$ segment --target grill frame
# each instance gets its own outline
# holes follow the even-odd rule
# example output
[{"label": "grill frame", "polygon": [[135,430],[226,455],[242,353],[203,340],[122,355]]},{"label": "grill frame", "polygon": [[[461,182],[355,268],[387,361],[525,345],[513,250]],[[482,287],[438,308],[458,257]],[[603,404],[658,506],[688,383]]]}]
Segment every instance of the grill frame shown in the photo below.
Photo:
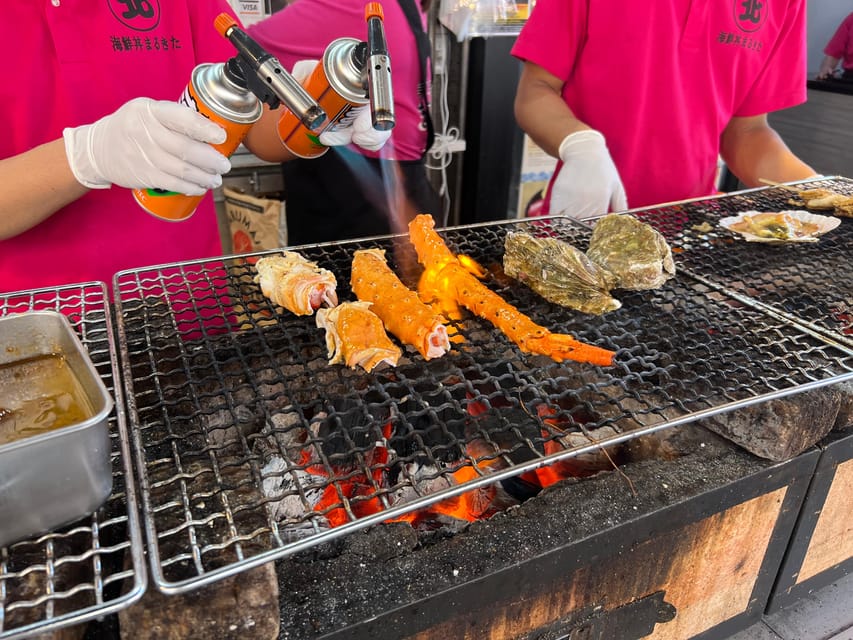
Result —
[{"label": "grill frame", "polygon": [[[152,579],[160,591],[178,594],[329,541],[348,533],[518,475],[610,445],[753,404],[814,389],[853,378],[853,351],[827,332],[817,331],[805,322],[683,267],[679,255],[675,255],[680,275],[656,292],[632,292],[621,297],[624,308],[600,318],[568,314],[556,324],[541,319],[554,320],[555,307],[519,285],[504,289],[497,278],[490,285],[552,330],[568,332],[583,340],[620,350],[615,368],[628,383],[597,371],[590,379],[543,358],[525,355],[483,322],[465,317],[465,335],[477,355],[486,357],[487,362],[475,362],[473,378],[463,361],[447,365],[463,375],[458,391],[467,390],[478,400],[484,400],[492,413],[500,414],[504,405],[495,404],[494,399],[506,400],[505,380],[521,381],[528,399],[521,398],[515,408],[526,409],[529,398],[535,400],[540,386],[560,380],[553,398],[546,393],[547,400],[556,402],[563,390],[559,385],[582,380],[581,391],[600,399],[608,390],[621,389],[622,399],[632,410],[623,409],[619,418],[635,426],[586,446],[575,446],[550,454],[538,453],[532,444],[533,457],[511,466],[371,515],[362,516],[342,526],[320,531],[313,520],[314,531],[309,537],[285,542],[275,526],[240,532],[235,515],[241,512],[240,504],[232,512],[225,474],[231,461],[218,459],[215,447],[204,445],[195,452],[210,462],[210,468],[185,466],[180,447],[186,434],[168,431],[206,413],[198,400],[218,396],[225,399],[218,407],[238,422],[241,405],[236,396],[241,390],[240,375],[246,376],[252,392],[263,398],[268,383],[293,381],[283,362],[308,371],[310,363],[326,356],[322,331],[309,327],[313,320],[298,319],[269,305],[252,282],[249,260],[276,252],[268,251],[210,260],[197,260],[117,273],[114,285],[119,340],[132,437],[141,492]],[[684,311],[685,299],[703,311],[713,311],[711,323],[704,330],[694,327],[701,314],[689,307],[678,325],[685,328],[712,359],[716,355],[700,340],[706,333],[731,329],[729,322],[744,323],[752,331],[734,332],[727,356],[737,359],[743,351],[755,353],[767,348],[778,359],[790,354],[794,364],[783,363],[779,371],[763,371],[758,361],[747,356],[746,365],[755,365],[754,371],[744,371],[742,362],[728,373],[764,388],[749,394],[739,385],[736,394],[726,388],[718,399],[668,397],[668,402],[657,406],[641,393],[654,384],[645,368],[647,364],[658,378],[655,394],[665,385],[667,396],[681,384],[670,376],[678,367],[646,341],[634,339],[642,327],[640,322],[626,317],[632,308],[644,305],[643,320],[652,316],[648,309]],[[491,251],[492,256],[502,254],[502,243],[483,241],[481,236],[522,228],[557,230],[573,240],[588,238],[589,228],[563,217],[483,223],[440,230],[453,250],[482,260],[480,253]],[[351,299],[348,283],[349,271],[342,259],[358,248],[384,246],[404,276],[412,255],[406,255],[405,236],[390,236],[293,248],[336,273],[341,300]],[[409,354],[411,361],[401,361],[402,386],[417,394],[418,382],[428,377],[424,372],[454,358],[450,355],[428,364]],[[177,396],[158,395],[154,408],[145,404],[152,392],[148,385],[188,393],[197,415],[184,415],[177,408]],[[209,500],[220,499],[228,504],[221,512],[211,511],[186,487],[202,476],[214,476],[215,485],[201,493]],[[334,371],[328,388],[341,387],[359,377],[370,377],[369,390],[386,390],[387,382],[373,382],[379,374],[350,373],[340,368],[324,367]],[[230,539],[218,539],[205,546],[196,543],[220,519],[233,534]],[[169,465],[161,446],[167,444],[175,454],[177,471],[170,478],[152,477],[152,472]],[[747,197],[750,192],[763,193],[767,190],[750,190],[734,194],[667,205],[693,208],[715,200]],[[433,377],[435,394],[451,398],[440,407],[463,402],[448,389],[441,378]],[[486,373],[487,380],[498,379],[497,387],[483,390],[476,375],[507,363],[511,364],[499,374]],[[273,381],[260,377],[250,362],[250,356],[266,361],[273,372]],[[183,522],[165,526],[165,513],[178,506],[186,517]],[[179,492],[155,503],[152,493],[177,482]],[[264,478],[257,461],[249,461],[245,470],[256,484]],[[431,417],[447,431],[439,410],[420,405],[417,412]],[[310,399],[293,405],[306,427],[310,422],[305,408],[315,406]],[[221,342],[226,342],[227,362],[236,363],[236,374],[222,370]],[[178,544],[178,553],[167,550],[177,535],[188,535],[189,547]],[[332,400],[328,390],[317,384],[320,405],[328,408]],[[376,468],[362,458],[370,450],[363,448],[356,454],[366,475]],[[181,372],[178,380],[162,374],[157,370],[174,365]],[[399,398],[387,395],[378,405],[408,406]],[[668,329],[659,325],[644,329],[649,340]],[[419,430],[409,424],[406,410],[396,414],[413,435]],[[204,560],[225,551],[234,556],[230,561]],[[268,547],[254,547],[257,536],[272,536]],[[220,390],[205,388],[210,376],[223,385]],[[286,340],[270,338],[285,323]],[[596,427],[618,421],[610,416],[596,420]],[[158,296],[150,303],[140,295],[162,293],[166,303]],[[374,403],[366,401],[358,409],[367,415]],[[165,430],[154,414],[159,413],[170,425]],[[248,442],[245,434],[236,437],[245,448]],[[385,417],[369,421],[373,430]],[[780,356],[780,344],[793,346]],[[614,329],[609,319],[622,314]],[[246,329],[240,333],[233,330],[241,321]],[[827,373],[826,362],[836,366],[834,373]],[[655,358],[668,362],[666,366],[654,365]],[[165,320],[165,326],[155,326],[153,319]],[[141,373],[141,367],[150,367],[151,375]],[[276,361],[276,348],[286,355]],[[192,426],[187,433],[195,436],[199,430]],[[705,363],[704,357],[695,356],[695,363]],[[639,368],[624,365],[625,357]],[[476,458],[479,467],[487,462],[484,458]],[[272,329],[263,322],[271,320],[276,325]],[[662,207],[634,211],[655,212]],[[514,430],[507,416],[505,428]],[[458,439],[452,438],[450,447],[458,446]],[[205,515],[192,516],[194,508]],[[536,376],[543,370],[554,375]],[[188,338],[175,343],[175,336]],[[574,388],[569,395],[581,393]],[[407,378],[409,369],[416,374]],[[849,227],[853,221],[841,221]]]},{"label": "grill frame", "polygon": [[[103,506],[92,515],[50,532],[0,549],[0,639],[9,640],[39,633],[47,633],[117,612],[139,600],[145,591],[147,578],[138,502],[134,480],[114,332],[105,284],[99,281],[63,286],[0,294],[0,316],[39,310],[57,311],[65,315],[86,348],[98,373],[115,400],[115,406],[107,419],[112,449],[113,489]],[[41,572],[51,575],[45,590],[36,597],[5,601],[17,581],[25,581],[28,575]],[[64,585],[61,592],[51,592],[62,584],[58,575],[69,565],[88,567],[87,579]],[[10,627],[8,621],[17,610],[41,611],[33,620]],[[90,593],[84,604],[74,601],[76,594]],[[39,554],[44,560],[37,563],[30,558]],[[64,604],[69,610],[55,613]]]}]

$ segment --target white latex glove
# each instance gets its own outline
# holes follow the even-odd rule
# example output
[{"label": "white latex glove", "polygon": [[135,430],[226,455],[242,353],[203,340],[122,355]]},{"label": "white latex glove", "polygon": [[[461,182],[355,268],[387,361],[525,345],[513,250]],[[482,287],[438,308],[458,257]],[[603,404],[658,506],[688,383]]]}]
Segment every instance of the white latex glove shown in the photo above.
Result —
[{"label": "white latex glove", "polygon": [[[322,131],[318,137],[320,142],[326,146],[342,146],[353,144],[366,150],[377,151],[382,148],[391,136],[391,131],[378,131],[373,128],[369,104],[353,109],[340,121]],[[291,74],[298,82],[303,83],[311,74],[319,61],[315,60],[302,60],[294,64]]]},{"label": "white latex glove", "polygon": [[73,128],[66,128],[63,132],[67,157],[73,174],[80,183],[89,188],[109,188],[112,184],[129,188],[155,188],[191,195],[200,195],[222,184],[221,174],[228,172],[231,167],[229,160],[209,145],[225,142],[226,131],[194,110],[175,102],[138,98],[128,102],[113,113],[91,124]]},{"label": "white latex glove", "polygon": [[323,131],[319,136],[320,142],[327,146],[342,146],[350,143],[367,150],[374,151],[381,149],[391,136],[392,130],[380,131],[373,128],[371,112],[368,104],[353,109],[340,121],[333,126]]},{"label": "white latex glove", "polygon": [[617,170],[607,149],[604,137],[600,132],[593,130],[583,130],[568,135],[562,142],[559,149],[559,154],[563,164],[552,186],[550,205],[550,214],[565,214],[577,219],[583,219],[612,211],[621,211],[628,208],[625,190]]}]

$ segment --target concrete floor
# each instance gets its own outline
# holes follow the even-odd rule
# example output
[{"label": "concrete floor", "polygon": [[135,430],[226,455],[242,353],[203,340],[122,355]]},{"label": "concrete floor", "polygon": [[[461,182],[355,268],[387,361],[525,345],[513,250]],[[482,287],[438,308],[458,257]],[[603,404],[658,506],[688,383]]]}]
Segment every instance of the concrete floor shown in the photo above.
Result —
[{"label": "concrete floor", "polygon": [[731,637],[730,640],[853,640],[853,573],[838,581],[799,600],[787,608],[765,617],[761,622]]}]

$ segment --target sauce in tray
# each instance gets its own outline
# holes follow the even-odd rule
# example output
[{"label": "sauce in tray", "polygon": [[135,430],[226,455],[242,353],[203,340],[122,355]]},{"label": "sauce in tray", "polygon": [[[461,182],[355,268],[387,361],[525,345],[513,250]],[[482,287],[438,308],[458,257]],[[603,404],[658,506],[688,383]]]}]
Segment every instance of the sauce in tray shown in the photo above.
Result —
[{"label": "sauce in tray", "polygon": [[85,421],[94,415],[94,411],[82,386],[63,356],[58,354],[47,354],[0,365],[0,445]]}]

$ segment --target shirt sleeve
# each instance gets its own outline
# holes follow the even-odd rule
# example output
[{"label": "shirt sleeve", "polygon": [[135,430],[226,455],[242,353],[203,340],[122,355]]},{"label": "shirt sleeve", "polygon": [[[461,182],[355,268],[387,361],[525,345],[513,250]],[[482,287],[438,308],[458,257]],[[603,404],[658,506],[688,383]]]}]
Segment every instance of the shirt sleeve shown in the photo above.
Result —
[{"label": "shirt sleeve", "polygon": [[824,50],[825,55],[840,59],[847,57],[848,53],[853,51],[853,20],[853,13],[851,13],[840,25]]},{"label": "shirt sleeve", "polygon": [[539,0],[521,31],[511,51],[512,55],[521,60],[536,64],[558,78],[567,81],[579,56],[585,40],[588,10],[587,6],[588,0]]},{"label": "shirt sleeve", "polygon": [[768,42],[763,45],[774,48],[765,63],[764,67],[746,93],[741,103],[734,111],[734,117],[748,117],[788,108],[805,102],[807,97],[807,48],[805,3],[797,1],[790,1],[784,19],[775,42]]}]

